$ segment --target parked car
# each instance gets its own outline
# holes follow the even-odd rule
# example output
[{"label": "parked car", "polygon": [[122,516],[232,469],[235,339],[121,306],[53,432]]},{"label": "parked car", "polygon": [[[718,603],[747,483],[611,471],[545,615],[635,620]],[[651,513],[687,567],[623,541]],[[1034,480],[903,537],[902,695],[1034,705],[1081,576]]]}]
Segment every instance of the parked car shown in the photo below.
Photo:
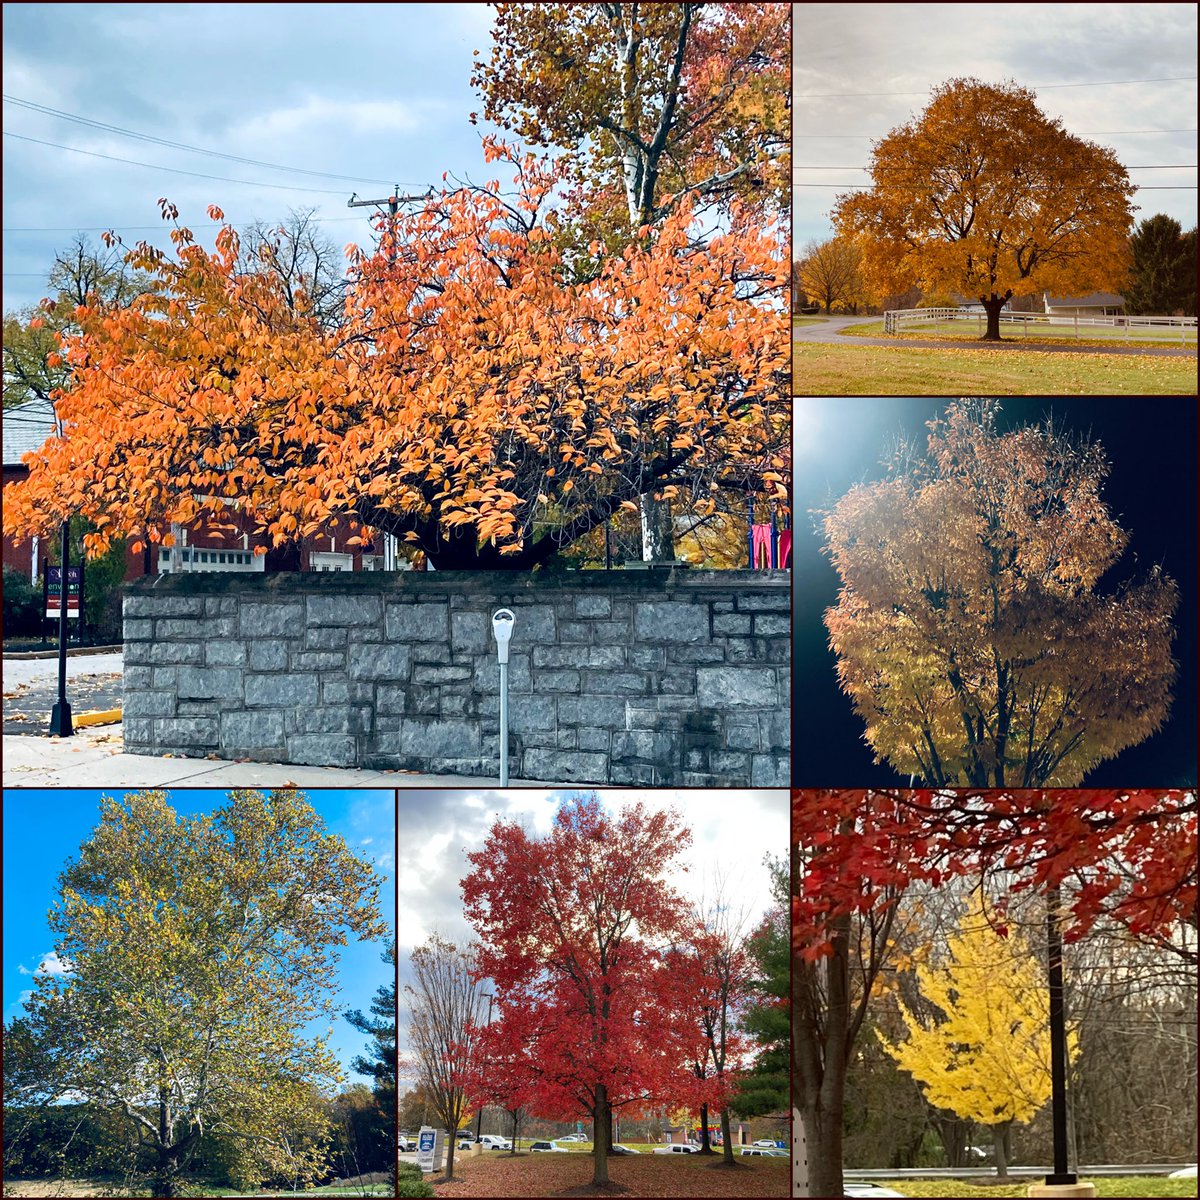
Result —
[{"label": "parked car", "polygon": [[791,1158],[788,1151],[777,1147],[777,1148],[768,1151],[764,1151],[765,1155],[771,1157]]},{"label": "parked car", "polygon": [[642,1153],[636,1149],[619,1144],[614,1143],[612,1149],[612,1153],[616,1155],[634,1155]]},{"label": "parked car", "polygon": [[588,1139],[582,1135],[576,1134],[568,1134],[556,1140],[563,1142],[582,1143],[587,1141]]},{"label": "parked car", "polygon": [[689,1144],[672,1144],[656,1147],[653,1151],[654,1154],[690,1154],[699,1152],[699,1147]]},{"label": "parked car", "polygon": [[460,1132],[456,1137],[456,1149],[469,1149],[475,1144],[475,1139],[474,1134],[469,1132],[465,1133]]},{"label": "parked car", "polygon": [[415,1152],[418,1148],[418,1141],[409,1135],[401,1133],[398,1138],[398,1150],[403,1153]]},{"label": "parked car", "polygon": [[498,1135],[481,1135],[479,1141],[484,1150],[508,1150],[512,1149],[512,1144],[511,1140]]},{"label": "parked car", "polygon": [[566,1149],[552,1141],[538,1141],[532,1143],[529,1148],[531,1152],[550,1152],[569,1153]]},{"label": "parked car", "polygon": [[1167,1177],[1175,1179],[1197,1179],[1197,1165],[1189,1165],[1170,1173]]},{"label": "parked car", "polygon": [[894,1200],[894,1198],[903,1198],[904,1194],[891,1189],[868,1183],[848,1182],[844,1186],[844,1196],[856,1200]]},{"label": "parked car", "polygon": [[769,1139],[759,1139],[753,1142],[753,1147],[768,1148],[776,1148],[776,1141]]}]

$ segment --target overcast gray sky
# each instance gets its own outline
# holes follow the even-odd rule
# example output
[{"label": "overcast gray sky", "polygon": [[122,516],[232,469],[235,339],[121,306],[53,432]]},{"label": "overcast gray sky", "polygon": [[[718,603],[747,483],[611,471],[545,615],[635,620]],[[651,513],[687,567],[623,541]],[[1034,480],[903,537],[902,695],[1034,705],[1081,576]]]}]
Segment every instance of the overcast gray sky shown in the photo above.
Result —
[{"label": "overcast gray sky", "polygon": [[[931,88],[955,76],[974,76],[990,83],[1010,79],[1036,89],[1043,112],[1063,119],[1067,130],[1113,148],[1127,168],[1171,164],[1190,165],[1191,170],[1132,170],[1131,179],[1140,186],[1188,185],[1190,190],[1138,190],[1136,220],[1163,211],[1187,228],[1196,225],[1197,7],[1193,4],[797,4],[794,34],[794,245],[832,235],[828,214],[841,185],[869,182],[862,169],[828,170],[819,167],[860,168],[867,164],[872,142],[923,109]],[[1126,80],[1165,80],[1170,82],[1117,83]],[[1096,86],[1048,87],[1063,84],[1092,84]]]},{"label": "overcast gray sky", "polygon": [[[462,945],[474,936],[463,917],[459,882],[469,871],[466,853],[480,848],[494,822],[501,818],[522,821],[532,834],[546,835],[561,800],[576,793],[569,790],[518,789],[514,790],[401,790],[399,794],[398,943],[401,988],[411,981],[410,951],[434,931]],[[712,897],[720,875],[731,911],[744,910],[752,926],[771,906],[769,875],[763,860],[767,852],[776,858],[786,855],[790,833],[789,793],[783,789],[763,790],[686,791],[606,788],[598,793],[606,808],[614,812],[627,803],[639,800],[650,808],[676,807],[693,838],[680,860],[688,869],[671,880],[672,886],[687,898]],[[408,1007],[402,991],[399,1040],[401,1056],[405,1053]]]},{"label": "overcast gray sky", "polygon": [[[473,49],[490,52],[491,11],[483,4],[16,4],[4,4],[3,39],[4,107],[4,310],[36,302],[46,294],[45,276],[55,253],[79,230],[117,229],[129,245],[144,237],[168,246],[156,201],[162,195],[178,204],[181,221],[211,240],[205,209],[215,202],[233,223],[282,219],[292,207],[316,206],[335,245],[370,244],[369,209],[345,207],[352,192],[369,199],[387,196],[394,182],[418,191],[440,183],[444,170],[481,181],[496,177],[479,152],[484,123],[472,127],[468,114],[483,106],[469,84]],[[236,162],[148,142],[29,109],[15,99],[149,136],[263,162],[351,177],[331,179]],[[251,182],[233,183],[169,173],[167,168]],[[110,157],[93,157],[20,139],[25,137]],[[111,161],[115,157],[155,164],[155,169]]]}]

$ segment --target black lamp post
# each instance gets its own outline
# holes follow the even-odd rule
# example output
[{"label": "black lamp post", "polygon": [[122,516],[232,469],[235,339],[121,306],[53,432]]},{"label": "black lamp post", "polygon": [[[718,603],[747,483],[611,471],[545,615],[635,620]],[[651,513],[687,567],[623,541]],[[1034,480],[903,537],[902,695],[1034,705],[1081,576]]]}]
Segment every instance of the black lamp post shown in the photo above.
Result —
[{"label": "black lamp post", "polygon": [[1047,925],[1052,1114],[1053,1148],[1053,1173],[1044,1178],[1047,1185],[1073,1185],[1077,1183],[1077,1175],[1069,1170],[1068,1155],[1066,1095],[1066,1077],[1067,1059],[1061,929],[1059,915],[1061,899],[1060,889],[1056,886],[1049,889],[1047,895]]},{"label": "black lamp post", "polygon": [[[479,1142],[481,1126],[482,1112],[484,1106],[481,1102],[477,1116],[477,1123],[475,1140],[477,1146]],[[488,1004],[488,1010],[487,1027],[490,1027],[494,998],[494,994],[487,994]]]},{"label": "black lamp post", "polygon": [[[49,720],[49,735],[63,737],[73,735],[71,709],[66,694],[68,586],[69,546],[69,521],[64,521],[62,525],[59,612],[58,679],[58,696]],[[82,594],[79,601],[82,606]]]}]

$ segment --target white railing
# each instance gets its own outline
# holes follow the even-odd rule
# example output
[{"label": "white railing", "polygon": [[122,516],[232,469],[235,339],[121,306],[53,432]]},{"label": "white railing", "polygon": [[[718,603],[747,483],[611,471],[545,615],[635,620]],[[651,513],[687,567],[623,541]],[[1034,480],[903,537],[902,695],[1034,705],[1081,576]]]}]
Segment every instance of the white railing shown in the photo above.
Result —
[{"label": "white railing", "polygon": [[[1102,328],[1125,331],[1124,342],[1129,343],[1139,340],[1167,340],[1167,334],[1178,328],[1180,344],[1196,343],[1197,317],[1140,315],[1132,316],[1087,316],[1002,312],[999,319],[1003,325],[1017,326],[1022,333],[1039,326],[1072,328],[1075,339],[1086,335],[1090,329]],[[930,327],[935,334],[944,326],[952,327],[946,332],[959,332],[973,325],[981,336],[985,329],[986,313],[956,308],[926,308],[922,309],[889,310],[884,313],[884,333],[892,336],[907,328]],[[1119,340],[1119,334],[1115,336],[1108,340]]]}]

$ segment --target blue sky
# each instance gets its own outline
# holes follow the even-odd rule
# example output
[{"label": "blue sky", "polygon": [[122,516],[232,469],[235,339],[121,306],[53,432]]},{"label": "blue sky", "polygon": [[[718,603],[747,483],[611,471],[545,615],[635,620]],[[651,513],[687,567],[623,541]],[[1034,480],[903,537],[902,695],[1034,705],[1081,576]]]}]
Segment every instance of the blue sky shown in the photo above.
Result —
[{"label": "blue sky", "polygon": [[[440,183],[445,170],[483,182],[497,176],[484,164],[479,142],[488,125],[471,126],[468,115],[483,106],[469,83],[474,49],[489,55],[492,12],[485,4],[93,4],[11,4],[4,5],[4,310],[41,300],[53,255],[83,229],[98,243],[99,231],[112,227],[131,245],[142,237],[169,249],[156,200],[168,196],[204,244],[212,244],[205,207],[217,203],[231,222],[278,221],[292,208],[316,206],[324,230],[339,249],[351,242],[370,245],[369,208],[346,208],[352,193],[368,200],[387,196],[394,182],[417,193]],[[139,139],[30,108],[29,103],[162,140],[273,165],[251,165]],[[178,171],[225,178],[205,180]]]},{"label": "blue sky", "polygon": [[872,142],[923,109],[933,87],[955,76],[974,76],[990,83],[1011,79],[1036,89],[1043,112],[1062,119],[1067,130],[1113,148],[1138,186],[1173,190],[1141,190],[1133,197],[1136,221],[1162,211],[1189,228],[1196,224],[1197,7],[1192,3],[1084,4],[941,4],[923,7],[899,4],[826,3],[797,6],[793,46],[794,248],[832,236],[828,213],[843,184],[863,184]]},{"label": "blue sky", "polygon": [[[56,896],[56,879],[67,858],[76,854],[99,820],[100,790],[6,790],[3,795],[3,1009],[5,1022],[21,1011],[22,993],[31,988],[32,976],[53,949],[53,939],[45,917]],[[395,926],[395,840],[394,793],[387,791],[310,791],[305,792],[309,802],[322,816],[329,831],[341,835],[349,847],[376,867],[382,876],[381,907],[390,928]],[[375,990],[387,981],[391,967],[379,958],[385,943],[352,941],[342,949],[338,980],[341,990],[340,1007],[367,1010]],[[342,1019],[335,1023],[330,1045],[349,1073],[349,1082],[370,1082],[349,1070],[350,1060],[367,1049],[367,1038]],[[181,816],[211,811],[225,802],[227,793],[220,791],[182,790],[169,793],[169,801]],[[329,1024],[323,1019],[313,1023],[310,1032],[319,1036]]]}]

